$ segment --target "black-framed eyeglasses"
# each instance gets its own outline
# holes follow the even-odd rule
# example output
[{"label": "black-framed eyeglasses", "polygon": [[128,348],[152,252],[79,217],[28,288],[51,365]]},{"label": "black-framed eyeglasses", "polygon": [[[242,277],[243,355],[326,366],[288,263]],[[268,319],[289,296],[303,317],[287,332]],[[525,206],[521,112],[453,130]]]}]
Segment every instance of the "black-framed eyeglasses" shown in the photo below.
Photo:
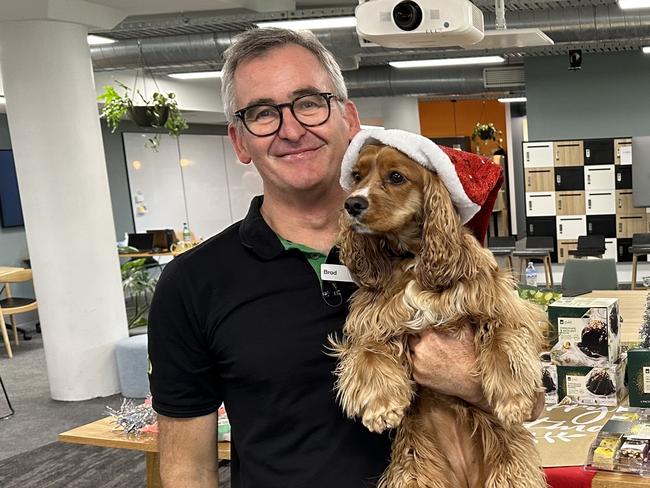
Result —
[{"label": "black-framed eyeglasses", "polygon": [[280,104],[254,104],[237,111],[233,114],[241,120],[248,131],[255,136],[262,137],[273,135],[280,130],[283,120],[283,108],[288,107],[296,120],[305,127],[314,127],[322,125],[329,119],[331,112],[331,99],[337,96],[327,92],[301,95],[291,102]]}]

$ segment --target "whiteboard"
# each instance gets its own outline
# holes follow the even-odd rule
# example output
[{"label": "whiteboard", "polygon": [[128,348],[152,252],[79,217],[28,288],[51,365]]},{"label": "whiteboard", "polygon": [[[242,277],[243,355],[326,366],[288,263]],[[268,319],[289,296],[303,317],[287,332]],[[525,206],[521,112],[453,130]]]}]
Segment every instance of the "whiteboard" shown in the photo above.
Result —
[{"label": "whiteboard", "polygon": [[149,229],[172,228],[180,231],[186,221],[197,238],[206,239],[218,233],[233,223],[245,217],[252,197],[262,193],[262,180],[253,164],[244,165],[238,161],[227,137],[212,135],[182,135],[177,139],[165,134],[161,135],[159,152],[155,152],[143,145],[152,134],[138,133],[123,133],[132,208],[136,232],[145,232]]}]

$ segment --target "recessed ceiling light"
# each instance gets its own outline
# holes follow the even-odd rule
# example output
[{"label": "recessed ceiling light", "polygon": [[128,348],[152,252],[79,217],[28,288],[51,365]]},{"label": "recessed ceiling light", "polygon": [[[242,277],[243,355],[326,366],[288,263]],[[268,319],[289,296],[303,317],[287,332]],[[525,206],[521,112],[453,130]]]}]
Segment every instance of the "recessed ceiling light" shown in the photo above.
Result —
[{"label": "recessed ceiling light", "polygon": [[500,56],[484,56],[482,57],[475,57],[455,58],[422,60],[402,61],[395,61],[389,62],[389,65],[395,68],[409,68],[432,67],[448,66],[471,65],[477,65],[502,63],[506,60]]},{"label": "recessed ceiling light", "polygon": [[202,72],[194,72],[174,73],[168,74],[169,77],[179,79],[198,79],[219,78],[223,75],[221,71],[204,71]]},{"label": "recessed ceiling light", "polygon": [[650,8],[650,0],[617,0],[618,4],[621,9],[641,9]]},{"label": "recessed ceiling light", "polygon": [[502,98],[498,98],[498,101],[502,103],[517,103],[526,102],[528,98],[524,97],[506,97]]},{"label": "recessed ceiling light", "polygon": [[322,29],[345,28],[356,27],[356,18],[353,16],[347,16],[345,17],[333,17],[309,19],[301,19],[277,21],[260,22],[256,24],[259,27],[275,27],[284,28],[292,30],[315,30]]},{"label": "recessed ceiling light", "polygon": [[101,36],[93,35],[92,34],[87,36],[87,41],[89,45],[96,45],[111,44],[116,42],[116,40]]}]

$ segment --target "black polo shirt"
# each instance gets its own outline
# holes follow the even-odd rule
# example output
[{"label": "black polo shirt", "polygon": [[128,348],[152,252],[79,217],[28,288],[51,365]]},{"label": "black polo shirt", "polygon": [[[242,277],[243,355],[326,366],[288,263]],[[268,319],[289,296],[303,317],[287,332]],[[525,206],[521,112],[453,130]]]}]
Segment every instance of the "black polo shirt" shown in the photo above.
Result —
[{"label": "black polo shirt", "polygon": [[359,423],[345,418],[337,403],[333,389],[335,360],[326,353],[326,339],[329,334],[341,331],[346,316],[350,287],[341,287],[344,297],[342,305],[334,308],[323,300],[318,278],[303,253],[296,249],[286,250],[259,213],[263,197],[255,197],[245,219],[169,263],[160,278],[151,306],[149,326],[150,379],[154,410],[168,417],[194,417],[213,413],[224,400],[232,427],[232,488],[360,488],[374,485],[389,462],[390,444],[388,436],[372,434]]}]

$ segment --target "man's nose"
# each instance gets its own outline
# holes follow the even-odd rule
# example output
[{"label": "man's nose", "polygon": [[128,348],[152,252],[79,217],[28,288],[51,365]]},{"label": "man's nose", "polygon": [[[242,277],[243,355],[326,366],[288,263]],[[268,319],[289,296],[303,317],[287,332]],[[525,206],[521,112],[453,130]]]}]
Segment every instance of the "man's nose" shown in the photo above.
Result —
[{"label": "man's nose", "polygon": [[368,200],[364,197],[358,196],[348,197],[343,206],[350,216],[354,217],[358,217],[368,208],[369,204]]},{"label": "man's nose", "polygon": [[281,126],[278,132],[279,137],[289,140],[297,140],[304,135],[306,129],[295,117],[289,107],[283,107]]}]

